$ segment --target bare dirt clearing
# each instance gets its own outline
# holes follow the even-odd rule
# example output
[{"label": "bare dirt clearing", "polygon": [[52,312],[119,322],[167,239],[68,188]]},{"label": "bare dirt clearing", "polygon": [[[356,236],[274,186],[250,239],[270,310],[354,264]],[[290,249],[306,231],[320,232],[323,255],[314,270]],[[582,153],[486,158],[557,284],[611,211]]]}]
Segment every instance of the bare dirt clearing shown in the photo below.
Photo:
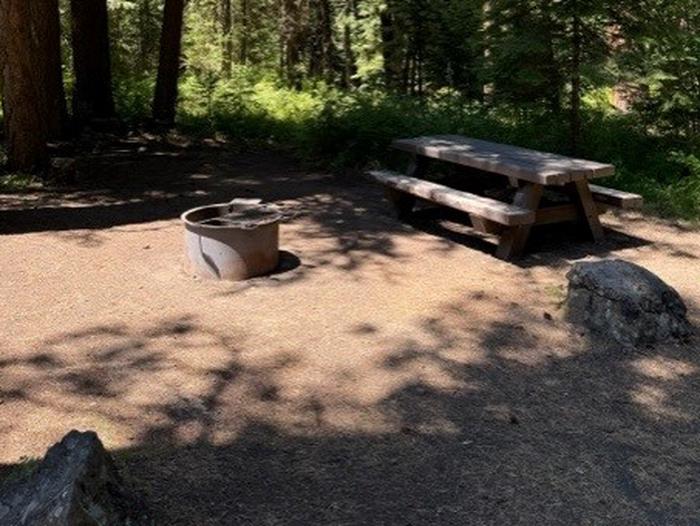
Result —
[{"label": "bare dirt clearing", "polygon": [[[700,358],[697,342],[631,351],[597,345],[559,320],[558,308],[570,262],[586,256],[626,258],[655,272],[685,297],[691,322],[700,326],[700,232],[638,216],[603,216],[609,239],[599,246],[573,241],[555,231],[535,232],[536,252],[515,265],[494,259],[485,241],[438,225],[420,213],[414,229],[395,220],[379,189],[361,180],[305,171],[278,153],[243,154],[223,148],[196,146],[184,149],[157,143],[127,142],[109,147],[83,162],[82,172],[98,174],[84,191],[3,196],[0,217],[0,311],[4,320],[0,343],[0,476],[26,456],[38,456],[71,428],[94,429],[140,487],[163,524],[692,524],[700,515]],[[191,206],[227,201],[235,197],[264,197],[297,214],[282,230],[285,267],[272,277],[233,284],[200,281],[183,271],[183,232],[177,216]]]}]

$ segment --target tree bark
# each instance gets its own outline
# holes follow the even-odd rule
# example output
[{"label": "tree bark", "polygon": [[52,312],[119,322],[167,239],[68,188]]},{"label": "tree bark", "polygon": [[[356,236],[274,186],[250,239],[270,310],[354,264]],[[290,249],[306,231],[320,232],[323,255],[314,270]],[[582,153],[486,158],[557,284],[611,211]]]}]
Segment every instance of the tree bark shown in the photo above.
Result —
[{"label": "tree bark", "polygon": [[2,84],[5,133],[7,143],[8,167],[11,171],[31,172],[40,171],[45,167],[47,159],[46,141],[53,135],[58,135],[61,131],[65,114],[65,103],[60,66],[60,47],[58,17],[58,5],[56,1],[30,2],[23,0],[0,0],[0,84]]},{"label": "tree bark", "polygon": [[343,29],[343,73],[342,86],[347,89],[351,87],[353,77],[356,71],[355,64],[355,55],[352,46],[352,31],[350,23],[350,17],[355,15],[355,4],[354,0],[346,0],[345,11],[346,20]]},{"label": "tree bark", "polygon": [[151,53],[154,47],[151,26],[151,0],[142,0],[139,11],[139,54],[138,65],[142,74],[150,69],[152,62],[151,57]]},{"label": "tree bark", "polygon": [[391,11],[392,7],[392,3],[387,3],[387,7],[381,12],[380,17],[382,49],[384,78],[385,84],[389,89],[406,88],[408,81],[407,76],[408,66],[408,57],[402,48],[403,47],[399,41],[397,31],[395,27],[394,17]]},{"label": "tree bark", "polygon": [[331,6],[328,0],[316,0],[313,4],[313,10],[311,14],[313,22],[310,37],[310,48],[309,67],[308,72],[310,77],[323,78],[331,83],[333,75],[333,58],[335,54],[335,50],[333,40],[333,29],[332,25],[333,15],[331,10]]},{"label": "tree bark", "polygon": [[161,33],[159,66],[153,105],[153,117],[156,121],[166,124],[172,124],[175,118],[178,90],[178,84],[180,64],[181,44],[185,0],[165,0],[162,31]]},{"label": "tree bark", "polygon": [[581,120],[581,71],[582,49],[582,31],[581,22],[578,10],[578,4],[574,1],[573,6],[572,39],[572,54],[571,77],[571,109],[570,124],[571,128],[570,135],[571,149],[573,155],[577,154],[579,150],[582,125]]},{"label": "tree bark", "polygon": [[289,85],[299,89],[301,88],[302,82],[301,76],[298,70],[303,57],[304,49],[306,41],[306,36],[302,22],[302,6],[298,0],[282,0],[282,21],[281,33],[283,40],[284,58],[283,60],[286,78]]},{"label": "tree bark", "polygon": [[71,0],[72,41],[75,84],[73,95],[73,113],[77,122],[81,123],[95,119],[106,119],[114,117],[115,113],[112,88],[110,48],[107,4],[106,0]]},{"label": "tree bark", "polygon": [[62,72],[61,37],[58,0],[46,0],[42,2],[30,2],[33,20],[38,24],[38,34],[46,36],[38,42],[42,47],[45,60],[44,67],[39,69],[42,77],[39,85],[44,87],[43,92],[49,138],[55,138],[63,136],[66,130],[67,111]]},{"label": "tree bark", "polygon": [[222,0],[221,8],[222,38],[223,36],[222,63],[222,74],[224,78],[230,78],[232,73],[233,51],[232,24],[232,9],[231,0]]},{"label": "tree bark", "polygon": [[250,8],[248,0],[241,0],[241,25],[240,48],[239,58],[241,64],[247,64],[249,59],[249,37],[248,33],[250,24]]}]

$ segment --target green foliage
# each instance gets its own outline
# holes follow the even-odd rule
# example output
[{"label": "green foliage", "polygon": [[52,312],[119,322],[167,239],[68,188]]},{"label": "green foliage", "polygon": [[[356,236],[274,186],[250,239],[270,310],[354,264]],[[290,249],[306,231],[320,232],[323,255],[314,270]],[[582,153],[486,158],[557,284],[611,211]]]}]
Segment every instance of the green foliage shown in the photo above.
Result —
[{"label": "green foliage", "polygon": [[155,82],[155,78],[143,77],[123,77],[115,84],[114,88],[116,108],[119,115],[124,119],[128,121],[139,121],[149,115],[152,101]]},{"label": "green foliage", "polygon": [[[40,185],[40,180],[34,175],[18,173],[11,173],[9,174],[0,174],[0,192],[17,192],[29,189]],[[0,156],[0,164],[3,162],[1,154]]]},{"label": "green foliage", "polygon": [[[187,129],[223,132],[239,140],[265,141],[289,146],[308,160],[340,168],[359,168],[386,158],[390,139],[424,133],[460,133],[568,154],[576,119],[582,123],[577,148],[581,156],[612,162],[619,168],[611,184],[644,194],[657,212],[686,217],[699,216],[700,98],[700,3],[689,0],[333,0],[230,0],[233,25],[230,41],[225,36],[223,17],[225,0],[189,0],[186,11],[180,83],[179,120]],[[137,120],[149,116],[158,57],[158,40],[163,0],[109,0],[115,97],[121,117]],[[70,54],[67,0],[62,0],[66,81],[70,88]],[[623,87],[632,111],[622,112],[613,105]],[[228,55],[233,65],[229,74]]]},{"label": "green foliage", "polygon": [[[198,91],[186,82],[181,124],[188,131],[223,132],[238,140],[264,142],[292,149],[307,162],[344,170],[361,170],[368,166],[392,162],[389,144],[394,138],[424,134],[456,133],[556,152],[566,153],[568,145],[568,123],[540,106],[505,105],[487,107],[452,90],[443,90],[424,98],[388,94],[383,90],[349,92],[318,85],[300,91],[280,86],[269,80],[255,82],[240,75],[237,80],[217,86],[211,103],[198,102]],[[700,150],[689,151],[684,143],[647,133],[643,124],[635,115],[613,112],[604,103],[606,95],[603,91],[584,98],[594,103],[584,111],[584,134],[581,149],[584,157],[616,164],[618,175],[605,182],[611,186],[645,195],[651,209],[662,215],[687,218],[700,218]]]},{"label": "green foliage", "polygon": [[700,2],[684,0],[643,0],[636,10],[631,11],[621,27],[625,30],[626,45],[619,58],[621,68],[637,95],[636,107],[647,123],[659,132],[683,137],[688,140],[697,141],[700,133]]}]

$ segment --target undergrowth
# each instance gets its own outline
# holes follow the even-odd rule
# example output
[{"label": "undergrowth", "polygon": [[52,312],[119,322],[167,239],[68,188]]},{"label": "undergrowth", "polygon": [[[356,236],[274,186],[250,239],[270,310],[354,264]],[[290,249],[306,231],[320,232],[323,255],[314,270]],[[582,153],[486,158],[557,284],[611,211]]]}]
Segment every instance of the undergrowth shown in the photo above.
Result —
[{"label": "undergrowth", "polygon": [[[565,113],[555,114],[539,107],[515,106],[491,107],[464,99],[451,91],[443,91],[426,98],[398,96],[372,90],[345,92],[320,85],[307,85],[301,91],[282,87],[273,79],[257,78],[248,70],[240,68],[231,80],[224,81],[186,76],[181,83],[179,126],[189,133],[223,133],[237,141],[262,142],[290,149],[307,162],[334,169],[361,170],[368,166],[391,163],[397,156],[390,152],[389,145],[393,138],[442,133],[460,134],[570,155],[568,118]],[[602,184],[642,194],[650,210],[659,215],[687,219],[700,219],[700,145],[689,140],[657,134],[643,125],[634,114],[622,114],[613,110],[599,93],[594,97],[585,97],[584,132],[578,155],[589,159],[612,163],[617,167],[617,174]],[[148,95],[152,87],[147,82],[119,88],[122,114],[136,119],[147,110]]]}]

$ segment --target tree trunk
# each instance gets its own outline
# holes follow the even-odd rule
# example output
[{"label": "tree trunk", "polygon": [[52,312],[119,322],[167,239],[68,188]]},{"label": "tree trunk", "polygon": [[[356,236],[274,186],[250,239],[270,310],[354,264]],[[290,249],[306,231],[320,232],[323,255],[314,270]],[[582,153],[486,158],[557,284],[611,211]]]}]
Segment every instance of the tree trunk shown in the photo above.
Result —
[{"label": "tree trunk", "polygon": [[233,52],[232,25],[232,9],[231,0],[222,0],[221,9],[222,10],[221,17],[223,42],[222,57],[222,76],[227,79],[231,77],[232,72]]},{"label": "tree trunk", "polygon": [[151,52],[153,48],[153,42],[151,28],[151,0],[142,0],[139,12],[139,57],[138,61],[139,73],[143,74],[150,69],[151,63]]},{"label": "tree trunk", "polygon": [[570,138],[572,154],[576,155],[579,150],[582,124],[580,111],[581,107],[581,69],[582,47],[582,29],[577,2],[574,2],[573,7],[572,40],[571,90],[571,95]]},{"label": "tree trunk", "polygon": [[282,9],[283,11],[281,32],[283,37],[284,59],[285,72],[288,84],[300,90],[302,84],[300,75],[298,70],[303,56],[303,50],[305,42],[305,34],[302,27],[302,7],[297,0],[282,0]]},{"label": "tree trunk", "polygon": [[328,0],[317,0],[313,3],[312,22],[310,45],[309,77],[324,78],[330,83],[333,76],[333,59],[335,52],[333,41],[333,32],[332,21],[333,17],[330,4]]},{"label": "tree trunk", "polygon": [[247,0],[241,0],[241,26],[240,49],[239,57],[241,64],[247,64],[249,59],[249,37],[248,33],[250,24],[249,1]]},{"label": "tree trunk", "polygon": [[46,142],[51,135],[60,131],[65,110],[60,64],[57,60],[60,50],[58,23],[58,10],[56,1],[30,2],[24,0],[0,0],[0,81],[3,91],[4,120],[8,159],[8,167],[11,171],[30,172],[39,171],[46,167],[47,155]]},{"label": "tree trunk", "polygon": [[105,119],[114,117],[115,113],[111,81],[111,64],[107,4],[106,0],[71,0],[72,41],[75,82],[73,97],[73,114],[78,123],[89,121],[95,119]]},{"label": "tree trunk", "polygon": [[178,89],[178,83],[180,63],[181,40],[185,0],[166,0],[164,8],[163,21],[160,44],[160,55],[158,72],[153,105],[153,116],[156,121],[166,124],[173,124],[175,117]]},{"label": "tree trunk", "polygon": [[65,94],[62,73],[62,65],[60,27],[58,0],[46,0],[42,2],[31,2],[32,16],[37,23],[38,33],[46,36],[39,41],[43,49],[42,53],[45,58],[44,67],[39,70],[43,76],[39,86],[44,86],[43,93],[49,138],[55,138],[63,136],[66,130],[67,112]]},{"label": "tree trunk", "polygon": [[[356,70],[355,63],[355,55],[352,46],[352,33],[350,24],[347,19],[343,28],[343,79],[342,86],[347,89],[351,87]],[[353,2],[351,0],[348,2],[346,16],[350,17],[349,13],[353,11]]]},{"label": "tree trunk", "polygon": [[380,18],[382,49],[383,65],[385,84],[389,89],[396,89],[402,87],[405,89],[408,84],[408,55],[401,42],[398,31],[395,26],[394,16],[391,11],[391,5],[389,2],[387,6],[381,13]]}]

